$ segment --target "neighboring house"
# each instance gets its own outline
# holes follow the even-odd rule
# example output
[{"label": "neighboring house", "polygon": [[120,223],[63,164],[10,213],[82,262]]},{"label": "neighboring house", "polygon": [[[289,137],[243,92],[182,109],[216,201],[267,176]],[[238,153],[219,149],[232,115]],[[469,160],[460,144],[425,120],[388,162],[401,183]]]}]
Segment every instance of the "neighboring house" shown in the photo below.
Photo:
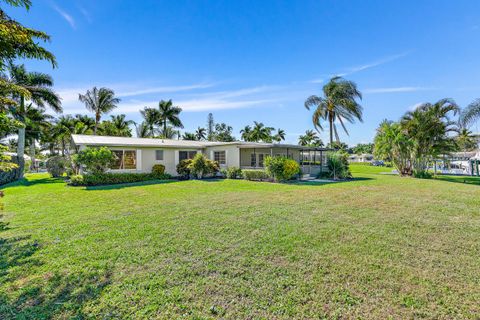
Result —
[{"label": "neighboring house", "polygon": [[72,135],[73,144],[80,150],[89,147],[107,147],[115,153],[118,159],[110,171],[143,172],[150,172],[154,164],[161,164],[165,166],[165,172],[174,176],[177,175],[176,166],[181,160],[193,158],[196,153],[203,153],[207,158],[217,161],[221,168],[236,167],[244,169],[260,169],[264,167],[264,160],[266,156],[286,156],[299,162],[303,173],[315,174],[325,169],[326,161],[326,149],[285,144],[244,142],[239,141],[231,142],[219,142],[176,140],[153,138],[138,138],[83,135]]},{"label": "neighboring house", "polygon": [[352,154],[351,156],[350,154],[348,161],[352,163],[361,162],[367,162],[371,163],[374,159],[374,156],[371,154]]}]

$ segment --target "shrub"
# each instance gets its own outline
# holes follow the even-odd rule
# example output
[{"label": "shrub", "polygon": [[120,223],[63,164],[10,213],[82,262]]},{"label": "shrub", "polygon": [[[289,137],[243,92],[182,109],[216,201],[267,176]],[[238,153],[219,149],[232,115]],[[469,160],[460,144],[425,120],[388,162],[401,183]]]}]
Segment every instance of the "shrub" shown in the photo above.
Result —
[{"label": "shrub", "polygon": [[115,156],[112,151],[105,147],[96,148],[88,147],[77,154],[75,158],[75,163],[80,166],[83,166],[87,173],[95,174],[104,173],[113,163],[115,159]]},{"label": "shrub", "polygon": [[242,170],[242,174],[245,180],[256,180],[258,181],[269,180],[269,176],[265,170],[259,170],[252,169],[248,170]]},{"label": "shrub", "polygon": [[165,172],[165,166],[161,164],[155,164],[152,168],[152,173],[156,175],[163,175]]},{"label": "shrub", "polygon": [[84,180],[82,175],[73,175],[69,177],[71,178],[70,179],[69,184],[73,186],[79,186],[84,185]]},{"label": "shrub", "polygon": [[65,171],[68,166],[68,161],[64,158],[60,156],[56,156],[49,158],[46,163],[47,170],[50,175],[55,178],[57,177],[61,177],[65,172]]},{"label": "shrub", "polygon": [[349,167],[348,158],[348,154],[342,151],[338,151],[336,152],[332,152],[327,155],[327,166],[329,170],[329,174],[330,178],[337,179],[343,179],[352,178],[351,173]]},{"label": "shrub", "polygon": [[206,176],[210,176],[215,174],[219,171],[219,167],[217,162],[207,159],[202,153],[197,153],[188,166],[191,175],[199,179],[201,179]]},{"label": "shrub", "polygon": [[238,179],[242,178],[242,171],[240,168],[236,167],[229,167],[225,172],[225,177],[229,179]]},{"label": "shrub", "polygon": [[265,165],[267,173],[276,181],[283,181],[292,179],[296,175],[300,174],[300,166],[295,160],[284,157],[271,157],[267,156],[265,160]]},{"label": "shrub", "polygon": [[171,176],[167,174],[159,175],[151,173],[100,173],[96,174],[86,174],[82,176],[77,175],[71,177],[70,182],[71,186],[72,185],[94,186],[99,185],[106,185],[137,182],[153,180],[166,180],[171,178]]},{"label": "shrub", "polygon": [[176,170],[178,174],[179,178],[186,179],[188,179],[190,176],[190,169],[189,167],[192,161],[191,159],[187,159],[180,161],[178,165],[176,166]]}]

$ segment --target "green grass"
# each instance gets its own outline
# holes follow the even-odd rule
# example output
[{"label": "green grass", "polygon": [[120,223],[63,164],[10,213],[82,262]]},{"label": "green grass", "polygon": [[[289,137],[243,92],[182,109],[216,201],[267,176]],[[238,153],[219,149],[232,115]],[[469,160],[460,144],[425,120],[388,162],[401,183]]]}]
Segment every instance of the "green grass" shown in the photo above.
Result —
[{"label": "green grass", "polygon": [[468,183],[454,183],[440,179],[423,180],[378,174],[389,169],[360,166],[351,166],[357,181],[313,185],[303,184],[279,184],[229,180],[168,182],[86,188],[67,187],[62,180],[51,179],[44,175],[30,175],[26,181],[5,187],[3,217],[0,226],[0,319],[56,319],[77,318],[161,319],[182,318],[192,319],[217,318],[243,319],[340,318],[429,318],[434,319],[477,318],[480,310],[480,186]]}]

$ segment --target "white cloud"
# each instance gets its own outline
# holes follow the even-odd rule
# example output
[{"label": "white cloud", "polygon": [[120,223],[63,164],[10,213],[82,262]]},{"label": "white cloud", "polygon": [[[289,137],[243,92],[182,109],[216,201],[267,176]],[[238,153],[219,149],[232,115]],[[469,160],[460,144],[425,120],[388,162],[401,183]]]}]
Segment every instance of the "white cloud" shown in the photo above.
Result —
[{"label": "white cloud", "polygon": [[76,24],[74,19],[72,16],[62,9],[55,4],[52,4],[53,9],[63,17],[70,25],[73,29],[76,29]]},{"label": "white cloud", "polygon": [[89,23],[93,23],[91,22],[93,21],[90,14],[85,8],[78,6],[78,8],[81,13]]},{"label": "white cloud", "polygon": [[413,111],[415,110],[423,104],[425,102],[421,102],[417,103],[413,105],[411,105],[408,109],[409,111]]},{"label": "white cloud", "polygon": [[372,88],[363,90],[363,93],[368,93],[372,94],[381,93],[392,93],[411,92],[431,90],[435,88],[423,87],[406,86],[404,87],[394,87],[376,88]]},{"label": "white cloud", "polygon": [[312,83],[320,83],[324,82],[324,78],[331,78],[335,76],[343,77],[355,73],[369,69],[375,67],[388,63],[409,55],[412,51],[405,52],[389,56],[383,58],[366,64],[360,65],[354,67],[348,68],[343,72],[323,75],[318,79],[313,79],[308,82]]}]

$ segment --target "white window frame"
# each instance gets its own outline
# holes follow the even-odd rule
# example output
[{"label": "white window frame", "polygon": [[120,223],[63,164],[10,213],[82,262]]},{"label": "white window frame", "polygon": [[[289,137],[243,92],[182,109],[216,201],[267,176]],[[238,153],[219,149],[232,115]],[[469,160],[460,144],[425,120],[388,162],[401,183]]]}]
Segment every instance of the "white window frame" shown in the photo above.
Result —
[{"label": "white window frame", "polygon": [[[114,149],[110,150],[113,152],[117,152],[121,151],[122,152],[122,156],[120,166],[120,168],[114,168],[116,169],[109,168],[109,171],[136,171],[140,169],[139,164],[141,160],[139,150],[135,149]],[[131,151],[135,152],[135,168],[131,168],[125,169],[124,166],[124,162],[125,152],[127,151]]]},{"label": "white window frame", "polygon": [[[155,161],[163,162],[165,159],[165,150],[163,149],[155,149]],[[162,155],[162,159],[158,159],[157,156],[157,152],[158,152],[160,151]]]},{"label": "white window frame", "polygon": [[[220,164],[218,165],[225,166],[227,163],[227,151],[225,150],[213,150],[213,159],[211,160],[216,161]],[[215,157],[215,153],[221,153],[223,152],[224,154],[224,160],[223,164],[222,162],[216,160]]]}]

